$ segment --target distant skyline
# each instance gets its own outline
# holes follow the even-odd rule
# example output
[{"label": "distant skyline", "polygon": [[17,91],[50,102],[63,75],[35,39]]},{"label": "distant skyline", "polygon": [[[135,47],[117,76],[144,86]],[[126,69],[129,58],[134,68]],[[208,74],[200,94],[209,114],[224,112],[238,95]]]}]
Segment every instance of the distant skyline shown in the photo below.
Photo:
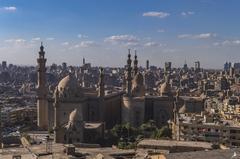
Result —
[{"label": "distant skyline", "polygon": [[171,61],[174,67],[179,67],[183,66],[185,59],[189,67],[194,66],[194,61],[201,61],[201,67],[208,68],[223,68],[223,64],[227,61],[236,62],[240,62],[240,23],[239,18],[240,12],[239,8],[240,4],[240,0],[140,0],[40,0],[0,0],[0,61],[6,60],[10,63],[22,65],[36,65],[36,61],[41,41],[43,42],[46,51],[47,65],[54,63],[60,64],[65,61],[70,65],[78,65],[82,64],[82,58],[85,57],[87,62],[91,62],[93,66],[124,66],[126,63],[128,48],[132,49],[132,56],[136,48],[138,54],[139,64],[144,67],[146,60],[150,60],[150,65],[154,65],[159,67],[163,67],[165,61]]}]

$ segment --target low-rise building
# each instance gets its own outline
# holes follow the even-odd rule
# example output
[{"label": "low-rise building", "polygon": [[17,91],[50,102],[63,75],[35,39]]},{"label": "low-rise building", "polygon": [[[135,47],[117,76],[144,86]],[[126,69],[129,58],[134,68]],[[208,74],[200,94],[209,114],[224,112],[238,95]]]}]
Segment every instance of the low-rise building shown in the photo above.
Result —
[{"label": "low-rise building", "polygon": [[180,114],[178,117],[177,121],[173,124],[173,134],[176,139],[186,141],[201,141],[210,142],[219,145],[224,145],[230,147],[240,146],[240,124],[237,122],[230,120],[218,119],[217,117],[204,115],[194,115]]}]

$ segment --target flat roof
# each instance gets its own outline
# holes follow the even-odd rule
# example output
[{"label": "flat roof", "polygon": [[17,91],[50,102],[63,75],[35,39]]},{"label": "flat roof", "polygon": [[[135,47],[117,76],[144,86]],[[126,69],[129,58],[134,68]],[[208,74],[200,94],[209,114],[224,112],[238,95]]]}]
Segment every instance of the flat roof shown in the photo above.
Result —
[{"label": "flat roof", "polygon": [[201,159],[205,158],[212,159],[229,159],[240,158],[240,148],[236,148],[238,149],[219,150],[202,151],[190,152],[176,153],[172,153],[164,155],[166,159]]},{"label": "flat roof", "polygon": [[207,149],[212,149],[212,144],[207,142],[201,142],[189,141],[185,141],[169,140],[159,140],[149,139],[145,139],[141,141],[140,141],[138,145],[139,146],[154,146],[158,147],[156,146],[163,147],[199,147]]}]

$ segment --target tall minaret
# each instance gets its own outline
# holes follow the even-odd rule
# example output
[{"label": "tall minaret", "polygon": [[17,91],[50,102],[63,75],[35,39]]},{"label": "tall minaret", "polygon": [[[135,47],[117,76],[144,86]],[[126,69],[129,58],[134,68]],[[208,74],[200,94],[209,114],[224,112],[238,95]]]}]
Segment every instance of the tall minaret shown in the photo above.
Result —
[{"label": "tall minaret", "polygon": [[104,122],[105,120],[105,101],[104,103],[105,90],[104,85],[105,87],[104,80],[104,70],[101,66],[100,68],[100,72],[99,76],[98,89],[99,104],[100,114],[100,121]]},{"label": "tall minaret", "polygon": [[131,73],[132,75],[132,69],[131,65],[132,61],[131,58],[130,49],[127,51],[129,52],[128,56],[127,65],[127,90],[126,91],[128,96],[131,96],[132,82],[132,78]]},{"label": "tall minaret", "polygon": [[85,58],[83,56],[83,65],[85,65]]},{"label": "tall minaret", "polygon": [[149,70],[149,60],[147,60],[146,63],[146,70]]},{"label": "tall minaret", "polygon": [[173,114],[174,112],[174,123],[176,124],[178,116],[178,111],[179,97],[180,91],[181,90],[177,89],[176,94],[174,105]]},{"label": "tall minaret", "polygon": [[104,97],[105,93],[104,84],[104,70],[101,66],[100,70],[99,81],[98,86],[99,84],[98,88],[99,86],[98,91],[98,96],[100,97]]},{"label": "tall minaret", "polygon": [[138,72],[138,64],[137,55],[137,51],[135,50],[134,63],[134,77]]},{"label": "tall minaret", "polygon": [[59,127],[59,119],[60,121],[59,116],[60,118],[59,113],[59,91],[57,87],[56,86],[55,94],[55,98],[53,106],[54,106],[54,142],[58,143],[60,139],[59,138],[59,131],[58,133]]},{"label": "tall minaret", "polygon": [[46,61],[44,48],[41,42],[41,45],[39,53],[39,58],[37,59],[38,67],[37,66],[38,78],[37,95],[37,102],[38,120],[38,126],[40,129],[47,130],[48,128],[48,104],[47,95],[46,78],[46,66],[45,68]]}]

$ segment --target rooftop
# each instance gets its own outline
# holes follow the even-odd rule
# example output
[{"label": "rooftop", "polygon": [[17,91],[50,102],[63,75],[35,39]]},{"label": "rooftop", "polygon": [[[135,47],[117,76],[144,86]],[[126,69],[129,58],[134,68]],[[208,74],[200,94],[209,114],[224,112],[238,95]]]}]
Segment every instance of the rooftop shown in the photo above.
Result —
[{"label": "rooftop", "polygon": [[211,143],[203,142],[186,141],[169,140],[161,140],[145,139],[147,140],[143,140],[137,145],[140,146],[153,146],[170,147],[199,147],[207,149],[212,149],[212,145]]}]

